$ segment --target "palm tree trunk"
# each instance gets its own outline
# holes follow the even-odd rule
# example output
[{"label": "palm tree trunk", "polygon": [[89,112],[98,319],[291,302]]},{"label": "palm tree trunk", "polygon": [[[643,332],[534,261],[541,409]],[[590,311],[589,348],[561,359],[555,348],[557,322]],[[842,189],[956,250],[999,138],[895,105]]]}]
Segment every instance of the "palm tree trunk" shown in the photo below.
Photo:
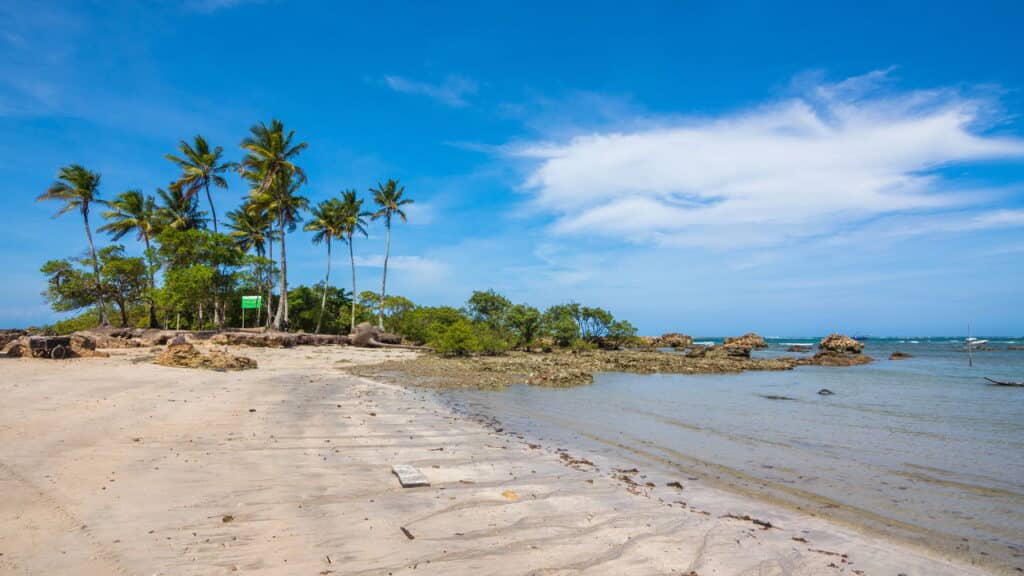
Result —
[{"label": "palm tree trunk", "polygon": [[280,330],[282,326],[287,326],[288,320],[287,272],[286,251],[284,214],[283,208],[279,210],[279,229],[281,236],[280,293],[280,300],[274,322],[274,328]]},{"label": "palm tree trunk", "polygon": [[348,242],[350,254],[351,276],[352,281],[351,304],[351,310],[350,333],[355,333],[355,320],[356,298],[356,274],[354,262],[354,253],[352,244],[353,240],[353,234],[348,234]]},{"label": "palm tree trunk", "polygon": [[156,314],[155,301],[155,273],[150,252],[150,242],[148,234],[144,234],[144,239],[146,251],[147,269],[150,282],[149,309],[149,328],[158,328],[159,326]]},{"label": "palm tree trunk", "polygon": [[268,261],[268,265],[266,277],[267,303],[267,308],[266,327],[270,328],[273,320],[274,314],[272,295],[272,284],[271,272],[273,265],[273,251],[272,230],[268,235],[268,249],[267,253]]},{"label": "palm tree trunk", "polygon": [[214,230],[215,234],[218,233],[217,218],[209,187],[209,182],[206,182],[205,187],[205,192],[211,209],[211,213]]},{"label": "palm tree trunk", "polygon": [[331,263],[331,238],[328,234],[326,238],[327,242],[327,266],[322,298],[321,307],[316,326],[315,333],[319,334],[320,332],[321,324],[326,304],[327,293],[329,282]]},{"label": "palm tree trunk", "polygon": [[381,296],[379,304],[378,319],[378,327],[380,330],[384,330],[383,321],[383,311],[385,303],[387,270],[390,250],[390,214],[386,218],[386,247],[383,270]]},{"label": "palm tree trunk", "polygon": [[105,303],[102,293],[98,260],[90,227],[87,208],[84,207],[82,212],[90,250],[94,271],[96,287],[96,295],[98,302],[99,323],[102,327],[109,325]]}]

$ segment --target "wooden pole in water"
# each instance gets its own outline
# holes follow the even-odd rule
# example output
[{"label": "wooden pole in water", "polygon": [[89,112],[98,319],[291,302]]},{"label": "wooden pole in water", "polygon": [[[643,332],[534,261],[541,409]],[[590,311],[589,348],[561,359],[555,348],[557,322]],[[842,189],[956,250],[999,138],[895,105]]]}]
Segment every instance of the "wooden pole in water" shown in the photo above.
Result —
[{"label": "wooden pole in water", "polygon": [[968,329],[967,346],[968,350],[969,362],[969,367],[973,367],[973,342],[971,338],[971,334],[972,330],[971,324],[969,321]]}]

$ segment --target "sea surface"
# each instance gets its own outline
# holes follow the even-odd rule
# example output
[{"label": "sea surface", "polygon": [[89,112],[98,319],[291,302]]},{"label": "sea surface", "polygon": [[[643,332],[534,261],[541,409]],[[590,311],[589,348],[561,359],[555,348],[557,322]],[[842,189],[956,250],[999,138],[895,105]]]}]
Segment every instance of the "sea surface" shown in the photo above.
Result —
[{"label": "sea surface", "polygon": [[[686,474],[712,484],[922,544],[1010,570],[1024,569],[1024,388],[991,386],[985,379],[1024,381],[1024,351],[1007,350],[1009,346],[1024,346],[1024,338],[990,338],[991,351],[974,351],[972,367],[961,338],[867,339],[864,353],[877,359],[870,365],[844,368],[808,366],[785,372],[751,372],[729,375],[597,374],[593,385],[563,390],[517,385],[503,391],[450,391],[444,397],[460,410],[499,420],[504,428],[549,443],[556,443],[672,474]],[[815,344],[816,339],[769,339],[769,349],[754,353],[764,357],[787,355],[790,344]],[[914,355],[899,361],[887,359],[894,350]]]}]

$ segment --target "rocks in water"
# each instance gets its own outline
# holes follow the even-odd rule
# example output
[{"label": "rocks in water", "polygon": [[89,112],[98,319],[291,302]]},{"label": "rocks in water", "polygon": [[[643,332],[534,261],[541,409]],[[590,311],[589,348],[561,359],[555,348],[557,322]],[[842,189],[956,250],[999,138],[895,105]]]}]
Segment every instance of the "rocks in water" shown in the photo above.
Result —
[{"label": "rocks in water", "polygon": [[761,397],[766,399],[773,400],[787,400],[791,401],[796,399],[788,396],[780,395],[761,395]]},{"label": "rocks in water", "polygon": [[236,370],[253,369],[257,367],[256,361],[248,357],[232,355],[218,350],[212,350],[207,354],[203,354],[192,344],[185,341],[184,337],[178,336],[168,344],[167,349],[155,359],[153,363],[164,366],[192,368],[201,368],[219,370]]},{"label": "rocks in water", "polygon": [[1024,346],[1010,345],[1012,346],[1007,346],[1007,350],[1011,350],[1020,351],[1024,350]]},{"label": "rocks in water", "polygon": [[863,343],[844,335],[833,333],[819,341],[819,351],[811,358],[803,358],[797,361],[802,365],[810,365],[842,367],[861,365],[873,362],[873,357],[861,354],[864,347]]},{"label": "rocks in water", "polygon": [[863,343],[850,337],[837,333],[833,333],[821,340],[818,345],[821,352],[829,352],[845,354],[860,354],[864,347]]},{"label": "rocks in water", "polygon": [[751,332],[738,337],[726,337],[722,345],[726,347],[756,349],[767,348],[768,346],[763,337],[755,333]]},{"label": "rocks in water", "polygon": [[676,333],[666,333],[653,339],[653,343],[654,347],[668,347],[677,349],[682,348],[690,348],[693,344],[693,339],[691,336],[680,333]]},{"label": "rocks in water", "polygon": [[804,353],[808,353],[812,351],[812,345],[792,345],[787,348],[787,352]]},{"label": "rocks in water", "polygon": [[898,351],[895,351],[890,354],[889,360],[899,360],[911,358],[913,357],[911,354]]},{"label": "rocks in water", "polygon": [[835,394],[834,392],[826,388],[822,388],[824,389],[820,389],[817,393],[819,395],[826,396],[830,396]]}]

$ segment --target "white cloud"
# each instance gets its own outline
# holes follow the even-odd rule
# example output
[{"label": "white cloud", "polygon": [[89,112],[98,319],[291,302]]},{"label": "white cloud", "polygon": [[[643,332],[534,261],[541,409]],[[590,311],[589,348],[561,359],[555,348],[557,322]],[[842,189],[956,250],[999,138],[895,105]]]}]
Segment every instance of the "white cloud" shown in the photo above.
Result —
[{"label": "white cloud", "polygon": [[[989,118],[990,107],[984,99],[966,97],[949,90],[883,93],[878,86],[886,70],[832,84],[818,84],[802,96],[714,118],[672,118],[644,128],[592,133],[561,142],[537,142],[515,147],[511,154],[533,162],[523,187],[531,194],[531,207],[555,215],[552,231],[558,234],[587,234],[621,238],[631,242],[723,248],[775,245],[814,236],[830,235],[887,215],[974,210],[1006,190],[959,190],[935,171],[952,163],[1024,158],[1024,139],[980,133],[977,125]],[[968,214],[964,225],[975,229],[1023,225],[1014,212]]]},{"label": "white cloud", "polygon": [[[401,271],[409,274],[419,281],[425,281],[434,282],[440,279],[446,274],[447,266],[441,261],[419,256],[411,256],[391,255],[388,261],[389,271]],[[369,256],[355,256],[355,262],[357,267],[378,268],[383,268],[384,254],[378,254]]]},{"label": "white cloud", "polygon": [[476,93],[479,85],[471,79],[456,75],[448,75],[443,82],[436,84],[411,80],[400,76],[388,76],[384,78],[384,82],[388,87],[397,92],[424,95],[439,101],[449,106],[456,107],[468,106],[469,102],[466,97]]}]

